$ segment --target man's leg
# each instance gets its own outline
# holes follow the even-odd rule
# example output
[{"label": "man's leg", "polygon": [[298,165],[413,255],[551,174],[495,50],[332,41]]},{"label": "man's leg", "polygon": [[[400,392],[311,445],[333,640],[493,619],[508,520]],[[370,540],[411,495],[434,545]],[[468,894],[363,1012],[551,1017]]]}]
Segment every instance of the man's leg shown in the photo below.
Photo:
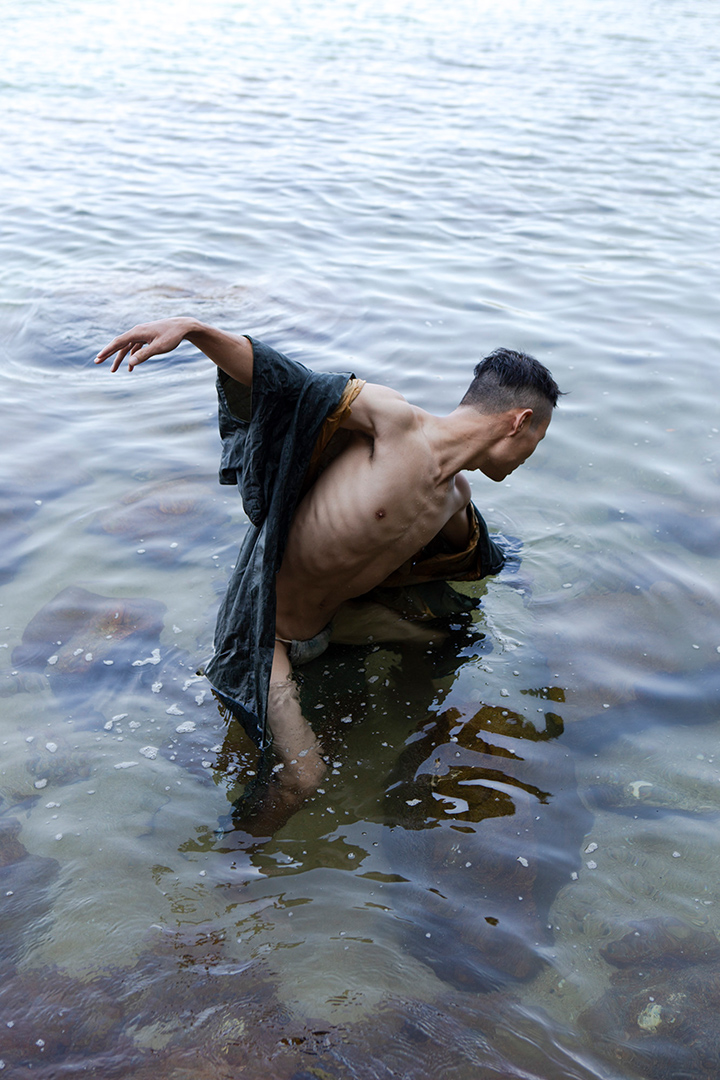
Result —
[{"label": "man's leg", "polygon": [[285,645],[276,641],[268,701],[267,720],[273,739],[272,746],[267,752],[275,761],[265,782],[261,782],[235,804],[233,815],[234,832],[225,835],[223,844],[228,850],[238,848],[249,850],[273,836],[301,806],[306,798],[316,790],[326,771],[319,741],[301,712],[297,687],[292,677],[292,672]]},{"label": "man's leg", "polygon": [[273,738],[273,750],[282,768],[275,767],[277,776],[283,788],[302,797],[313,792],[322,780],[326,767],[321,755],[321,746],[309,723],[302,715],[297,687],[292,676],[292,671],[285,644],[276,639],[269,694],[267,719]]}]

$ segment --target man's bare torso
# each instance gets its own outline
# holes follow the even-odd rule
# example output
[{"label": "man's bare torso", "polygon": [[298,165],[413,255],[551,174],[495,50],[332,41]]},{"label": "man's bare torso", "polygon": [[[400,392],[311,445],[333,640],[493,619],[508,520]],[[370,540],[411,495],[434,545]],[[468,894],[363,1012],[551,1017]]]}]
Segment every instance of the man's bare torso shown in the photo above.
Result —
[{"label": "man's bare torso", "polygon": [[308,492],[295,513],[283,562],[277,577],[276,631],[280,638],[308,639],[325,627],[343,601],[368,592],[426,544],[468,505],[470,488],[463,474],[448,475],[439,459],[434,436],[435,417],[409,404],[402,396],[385,387],[368,384],[357,398],[347,425],[352,433],[347,447],[336,457]]}]

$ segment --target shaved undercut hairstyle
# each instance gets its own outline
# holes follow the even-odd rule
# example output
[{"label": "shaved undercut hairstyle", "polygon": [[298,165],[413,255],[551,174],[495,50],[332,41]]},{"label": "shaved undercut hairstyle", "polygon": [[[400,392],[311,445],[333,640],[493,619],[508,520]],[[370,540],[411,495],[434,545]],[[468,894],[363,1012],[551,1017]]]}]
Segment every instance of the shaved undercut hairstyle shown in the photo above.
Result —
[{"label": "shaved undercut hairstyle", "polygon": [[478,363],[474,371],[474,378],[460,404],[471,406],[483,413],[501,413],[513,408],[532,408],[534,413],[533,425],[551,415],[561,393],[557,384],[546,367],[532,356],[499,347]]}]

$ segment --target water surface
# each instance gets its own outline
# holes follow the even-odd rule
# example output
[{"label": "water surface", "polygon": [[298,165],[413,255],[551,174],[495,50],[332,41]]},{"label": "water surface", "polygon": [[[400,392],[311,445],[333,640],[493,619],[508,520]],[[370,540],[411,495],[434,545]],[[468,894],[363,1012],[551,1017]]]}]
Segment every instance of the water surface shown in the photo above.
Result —
[{"label": "water surface", "polygon": [[[1,292],[0,625],[2,892],[6,923],[0,1057],[19,1077],[87,1066],[109,1076],[213,1076],[604,1077],[706,1076],[719,1046],[691,979],[713,987],[718,916],[716,747],[720,626],[718,603],[717,200],[718,17],[711,0],[619,2],[302,3],[73,3],[33,0],[3,7]],[[251,746],[226,725],[194,671],[211,647],[213,621],[245,524],[237,494],[216,485],[218,448],[212,366],[189,347],[126,376],[91,364],[98,347],[133,322],[184,312],[264,339],[314,367],[386,382],[438,414],[455,406],[479,357],[500,343],[539,355],[567,393],[536,457],[501,487],[474,476],[473,496],[495,530],[522,540],[520,568],[467,591],[483,602],[440,652],[410,645],[336,649],[306,672],[302,698],[334,764],[323,789],[252,859],[226,852],[217,826],[257,770]],[[636,931],[648,954],[622,969],[602,949]],[[45,608],[33,647],[20,647],[28,623]],[[495,945],[505,928],[515,935],[503,959]],[[115,608],[127,634],[116,647]]]}]

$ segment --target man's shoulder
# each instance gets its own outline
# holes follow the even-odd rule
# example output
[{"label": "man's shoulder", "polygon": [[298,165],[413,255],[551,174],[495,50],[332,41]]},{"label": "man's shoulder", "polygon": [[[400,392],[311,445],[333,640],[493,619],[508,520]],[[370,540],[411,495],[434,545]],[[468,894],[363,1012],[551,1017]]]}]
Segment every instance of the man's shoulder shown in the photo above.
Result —
[{"label": "man's shoulder", "polygon": [[354,430],[361,431],[373,438],[392,431],[408,430],[418,424],[422,411],[409,403],[401,393],[383,384],[366,383],[354,401],[349,416],[342,426]]}]

